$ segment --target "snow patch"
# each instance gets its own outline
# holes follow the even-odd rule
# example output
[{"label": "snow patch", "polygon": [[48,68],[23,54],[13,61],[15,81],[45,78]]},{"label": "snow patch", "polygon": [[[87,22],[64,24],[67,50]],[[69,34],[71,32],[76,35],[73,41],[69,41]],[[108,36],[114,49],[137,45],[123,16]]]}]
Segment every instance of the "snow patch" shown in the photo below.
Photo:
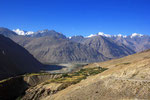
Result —
[{"label": "snow patch", "polygon": [[67,37],[70,39],[72,39],[72,37]]},{"label": "snow patch", "polygon": [[19,35],[31,35],[35,33],[32,31],[25,31],[19,29],[13,30],[13,31]]},{"label": "snow patch", "polygon": [[142,37],[143,35],[144,34],[134,33],[129,37],[131,38],[138,37]]},{"label": "snow patch", "polygon": [[127,38],[127,35],[124,35],[123,38]]},{"label": "snow patch", "polygon": [[102,33],[104,32],[100,32],[97,34],[103,36],[107,37],[111,37],[111,35],[107,34]]},{"label": "snow patch", "polygon": [[96,34],[92,34],[86,37],[87,38],[88,38],[96,36],[102,36],[106,37],[110,37],[112,36],[108,34],[104,34],[104,32],[99,32]]},{"label": "snow patch", "polygon": [[87,37],[87,38],[91,38],[92,37],[97,36],[97,34],[92,34],[88,36]]},{"label": "snow patch", "polygon": [[123,37],[123,35],[121,34],[116,35],[119,37]]}]

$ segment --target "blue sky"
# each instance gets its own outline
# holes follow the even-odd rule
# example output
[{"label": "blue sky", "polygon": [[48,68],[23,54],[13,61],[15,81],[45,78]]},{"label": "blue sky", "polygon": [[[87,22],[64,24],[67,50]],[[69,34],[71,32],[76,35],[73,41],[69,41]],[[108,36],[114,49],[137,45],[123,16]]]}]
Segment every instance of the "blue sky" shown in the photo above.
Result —
[{"label": "blue sky", "polygon": [[85,36],[99,32],[103,32],[107,34],[119,34],[128,35],[135,32],[137,33],[146,34],[150,34],[150,0],[0,0],[0,26],[2,27],[6,27],[10,29],[14,29],[18,28],[29,31],[34,31],[46,29],[53,29],[64,34],[68,36],[77,35],[81,35]]}]

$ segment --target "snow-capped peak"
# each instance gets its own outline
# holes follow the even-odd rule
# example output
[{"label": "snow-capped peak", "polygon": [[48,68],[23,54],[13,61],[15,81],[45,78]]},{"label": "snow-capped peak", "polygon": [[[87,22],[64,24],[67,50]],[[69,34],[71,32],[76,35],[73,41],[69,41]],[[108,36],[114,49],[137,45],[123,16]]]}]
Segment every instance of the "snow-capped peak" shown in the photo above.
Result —
[{"label": "snow-capped peak", "polygon": [[112,36],[108,34],[104,34],[103,32],[98,32],[98,36],[99,35],[107,37],[111,37]]},{"label": "snow-capped peak", "polygon": [[[86,37],[86,38],[95,37],[93,36],[97,36],[101,35],[99,36],[110,37],[108,38],[114,37],[127,38],[129,36],[120,34],[116,35],[104,34],[103,32],[99,32],[96,34],[92,34]],[[138,36],[144,36],[142,34],[138,34]],[[132,35],[135,36],[135,33]],[[137,34],[136,33],[136,35],[137,35]]]},{"label": "snow-capped peak", "polygon": [[110,37],[112,36],[108,34],[104,34],[103,32],[99,32],[96,34],[92,34],[86,37],[88,38],[96,36],[100,36],[98,35],[106,37]]},{"label": "snow-capped peak", "polygon": [[19,35],[25,35],[25,31],[18,29],[14,30],[13,31]]},{"label": "snow-capped peak", "polygon": [[86,37],[88,38],[93,37],[98,35],[96,34],[92,34]]},{"label": "snow-capped peak", "polygon": [[112,35],[112,37],[120,37],[127,38],[127,35],[117,34],[119,35]]},{"label": "snow-capped peak", "polygon": [[72,39],[71,35],[70,37],[67,38]]},{"label": "snow-capped peak", "polygon": [[116,35],[119,37],[123,37],[123,35],[121,34]]},{"label": "snow-capped peak", "polygon": [[123,38],[127,38],[127,35],[124,35]]},{"label": "snow-capped peak", "polygon": [[13,31],[19,35],[31,35],[35,33],[32,31],[25,31],[19,29],[13,30]]},{"label": "snow-capped peak", "polygon": [[134,33],[129,37],[131,38],[136,37],[139,36],[137,37],[142,37],[143,35],[142,34]]}]

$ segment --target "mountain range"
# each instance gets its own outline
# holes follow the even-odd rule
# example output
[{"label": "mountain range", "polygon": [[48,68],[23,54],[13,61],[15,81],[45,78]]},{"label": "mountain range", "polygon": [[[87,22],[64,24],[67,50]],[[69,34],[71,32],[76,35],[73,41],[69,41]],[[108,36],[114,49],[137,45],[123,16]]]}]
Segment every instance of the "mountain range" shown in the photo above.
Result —
[{"label": "mountain range", "polygon": [[92,62],[103,61],[115,58],[119,58],[125,56],[135,53],[133,50],[122,44],[119,44],[117,43],[113,40],[103,36],[99,36],[88,38],[84,38],[80,40],[82,41],[75,41],[71,39],[73,38],[68,38],[64,35],[60,33],[53,30],[46,30],[34,32],[35,33],[31,34],[25,35],[27,34],[21,35],[17,35],[20,33],[15,33],[16,31],[15,32],[7,29],[5,28],[1,28],[0,31],[1,31],[0,34],[2,34],[7,37],[8,37],[25,48],[37,59],[41,62],[44,63],[48,64],[53,63],[59,63],[78,62],[87,63]]},{"label": "mountain range", "polygon": [[[84,37],[80,35],[81,36],[76,36],[68,37],[68,39],[73,40],[75,42],[81,42],[81,40],[91,40],[88,38],[98,37],[100,36],[108,38],[111,40],[112,40],[118,44],[122,44],[135,51],[136,52],[140,52],[145,50],[150,49],[150,43],[149,45],[150,40],[150,36],[149,35],[145,35],[137,33],[134,33],[130,35],[124,35],[120,34],[116,35],[104,34],[103,32],[99,32],[96,34],[92,34],[88,36]],[[43,33],[47,33],[45,32],[49,30],[46,30],[36,32],[30,31],[25,31],[18,29],[12,31],[16,32],[19,35],[30,36],[28,37],[40,36]],[[55,33],[54,31],[53,33]],[[40,32],[41,34],[39,34]],[[40,35],[37,35],[38,34]]]},{"label": "mountain range", "polygon": [[115,43],[123,45],[135,51],[136,52],[140,52],[145,50],[150,49],[150,36],[148,35],[146,35],[135,33],[132,34],[127,36],[128,35],[120,35],[122,34],[114,35],[105,34],[102,32],[100,32],[96,34],[92,34],[86,37],[80,36],[74,36],[69,38],[74,41],[78,41],[80,42],[86,39],[97,37],[102,36],[110,39],[114,41]]},{"label": "mountain range", "polygon": [[[37,32],[38,33],[31,37],[27,36],[24,36],[18,35],[12,31],[5,28],[1,28],[0,30],[0,34],[2,34],[10,38],[17,43],[24,47],[36,58],[41,62],[44,63],[48,64],[51,63],[58,63],[75,62],[88,62],[103,61],[108,59],[94,49],[86,46],[79,43],[73,42],[69,40],[63,35],[59,33],[52,30],[48,31]],[[11,33],[8,35],[4,33],[6,33]]]},{"label": "mountain range", "polygon": [[73,41],[75,41],[88,46],[95,49],[99,52],[103,54],[104,56],[112,59],[117,58],[118,58],[128,55],[135,53],[133,50],[122,44],[115,43],[115,41],[112,41],[114,40],[107,38],[109,37],[105,37],[103,36],[100,35],[96,36],[88,38],[83,38],[81,39],[80,35],[78,40],[77,38],[79,37],[74,37],[70,39]]},{"label": "mountain range", "polygon": [[130,36],[114,35],[110,35],[99,32],[98,34],[92,35],[86,37],[80,36],[67,37],[61,33],[53,30],[44,30],[35,32],[29,31],[23,31],[18,29],[12,31],[8,29],[4,28],[0,28],[0,34],[2,34],[7,37],[8,37],[25,48],[26,49],[38,60],[43,63],[49,64],[54,63],[59,63],[78,62],[82,62],[87,63],[91,62],[104,61],[111,59],[121,58],[121,57],[133,54],[150,48],[150,37],[145,35],[135,33]]}]

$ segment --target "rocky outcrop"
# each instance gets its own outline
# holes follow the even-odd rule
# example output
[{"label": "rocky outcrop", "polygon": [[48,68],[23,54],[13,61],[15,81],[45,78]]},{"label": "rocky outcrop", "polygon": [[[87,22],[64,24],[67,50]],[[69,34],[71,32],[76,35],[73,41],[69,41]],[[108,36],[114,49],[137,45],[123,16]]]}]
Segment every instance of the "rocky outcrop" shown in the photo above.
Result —
[{"label": "rocky outcrop", "polygon": [[47,80],[52,79],[58,78],[61,77],[61,74],[56,75],[54,74],[50,74],[46,75],[40,75],[26,76],[24,77],[24,81],[30,86],[36,86],[36,85],[41,83]]},{"label": "rocky outcrop", "polygon": [[67,86],[65,84],[61,83],[50,83],[46,84],[47,83],[43,84],[40,84],[32,88],[30,88],[26,91],[25,95],[20,99],[25,100],[39,100],[43,99],[48,96],[50,96],[65,88]]},{"label": "rocky outcrop", "polygon": [[24,76],[20,76],[16,77],[1,81],[0,84],[0,100],[11,100],[15,99],[20,96],[23,95],[28,88],[31,87],[35,86],[47,80],[57,78],[62,76],[60,75],[54,75],[49,74],[45,75],[40,75]]}]

